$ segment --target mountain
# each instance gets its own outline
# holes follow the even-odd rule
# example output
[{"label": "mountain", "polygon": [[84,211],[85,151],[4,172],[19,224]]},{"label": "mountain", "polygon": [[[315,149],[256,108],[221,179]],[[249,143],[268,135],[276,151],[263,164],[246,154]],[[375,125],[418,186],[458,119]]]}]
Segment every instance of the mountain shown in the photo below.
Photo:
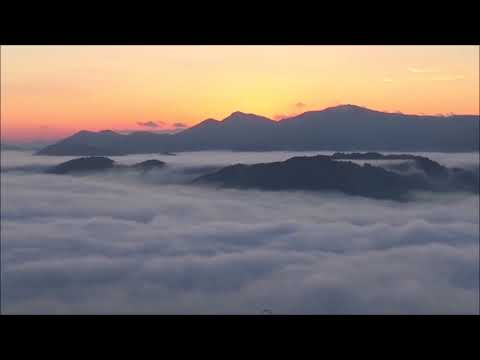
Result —
[{"label": "mountain", "polygon": [[93,156],[91,157],[84,157],[64,162],[51,168],[45,172],[49,174],[75,174],[96,172],[108,170],[126,170],[130,169],[145,172],[150,170],[163,168],[166,164],[162,161],[156,160],[147,160],[130,166],[126,165],[119,165],[115,163],[115,161],[106,157],[101,157]]},{"label": "mountain", "polygon": [[[461,169],[449,169],[427,158],[412,156],[406,160],[417,166],[419,160],[420,164],[430,163],[426,172],[421,165],[417,168],[418,172],[404,171],[407,169],[399,169],[392,171],[382,167],[368,164],[361,165],[348,161],[337,160],[332,156],[319,155],[310,157],[294,157],[282,162],[263,163],[250,165],[238,164],[223,168],[213,173],[201,176],[194,180],[195,184],[210,184],[228,188],[272,190],[338,191],[348,194],[381,199],[406,200],[409,192],[415,190],[444,191],[468,191],[478,193],[478,175]],[[432,167],[437,170],[431,172]]]},{"label": "mountain", "polygon": [[[425,157],[405,154],[397,155],[384,155],[377,153],[354,154],[337,153],[331,156],[320,155],[308,157],[294,157],[285,161],[250,165],[236,164],[219,169],[211,168],[189,169],[193,173],[205,173],[193,180],[192,184],[207,184],[230,188],[272,190],[338,191],[348,194],[381,199],[406,200],[409,192],[413,190],[479,192],[479,173],[460,169],[449,169]],[[81,174],[106,171],[120,172],[126,170],[144,173],[156,169],[161,169],[166,166],[165,162],[153,159],[130,165],[121,165],[106,157],[83,157],[64,162],[45,171],[49,174]],[[373,166],[368,163],[361,165],[347,159],[362,160],[385,161],[385,166]],[[401,161],[396,163],[391,160]]]},{"label": "mountain", "polygon": [[46,172],[50,174],[66,174],[82,172],[98,171],[110,169],[114,167],[114,161],[108,158],[104,157],[85,157],[83,158],[75,159],[62,163],[47,170]]},{"label": "mountain", "polygon": [[208,119],[199,124],[174,135],[174,149],[177,151],[187,151],[220,149],[229,150],[265,150],[265,140],[273,135],[278,125],[278,123],[268,118],[252,114],[243,113],[238,111],[233,113],[221,121],[212,119]]},{"label": "mountain", "polygon": [[294,150],[351,150],[416,151],[474,151],[479,149],[479,116],[431,116],[409,115],[398,113],[387,113],[351,105],[343,105],[319,111],[311,111],[282,121],[282,138],[284,147]]},{"label": "mountain", "polygon": [[116,133],[112,131],[93,132],[83,131],[39,151],[39,155],[119,155],[141,153],[175,152],[203,150],[232,150],[255,151],[288,150],[324,150],[349,151],[353,150],[470,152],[479,150],[479,117],[471,115],[435,116],[411,115],[381,112],[353,105],[342,105],[318,111],[311,111],[276,122],[263,116],[239,112],[234,112],[223,120],[207,119],[196,125],[175,134],[157,134],[146,132],[137,132],[126,135]]},{"label": "mountain", "polygon": [[80,155],[89,156],[104,155],[108,156],[123,155],[128,153],[118,147],[124,136],[109,130],[100,131],[100,132],[82,131],[78,132],[71,136],[61,141],[46,147],[37,152],[37,155],[58,155],[73,156]]},{"label": "mountain", "polygon": [[358,153],[339,153],[337,152],[329,157],[333,160],[372,160],[376,161],[383,160],[409,160],[414,162],[413,166],[409,166],[409,161],[398,164],[391,164],[387,165],[388,168],[403,171],[408,171],[414,168],[422,171],[427,175],[434,178],[444,178],[448,176],[448,169],[436,162],[426,157],[407,154],[394,154],[384,155],[376,152]]},{"label": "mountain", "polygon": [[153,159],[149,160],[147,160],[130,166],[131,168],[144,171],[148,171],[154,169],[158,169],[162,168],[166,165],[165,162]]},{"label": "mountain", "polygon": [[165,152],[169,150],[170,146],[168,140],[170,134],[157,134],[144,131],[136,132],[126,135],[117,133],[110,130],[105,130],[99,132],[81,131],[61,141],[46,147],[35,153],[38,155],[54,155],[77,156],[118,156],[137,153]]},{"label": "mountain", "polygon": [[24,150],[24,149],[18,146],[4,143],[0,143],[0,150],[5,151],[19,151]]},{"label": "mountain", "polygon": [[21,151],[37,151],[44,148],[48,145],[52,143],[48,141],[35,141],[33,142],[25,142],[13,144],[1,143],[0,146],[0,150]]}]

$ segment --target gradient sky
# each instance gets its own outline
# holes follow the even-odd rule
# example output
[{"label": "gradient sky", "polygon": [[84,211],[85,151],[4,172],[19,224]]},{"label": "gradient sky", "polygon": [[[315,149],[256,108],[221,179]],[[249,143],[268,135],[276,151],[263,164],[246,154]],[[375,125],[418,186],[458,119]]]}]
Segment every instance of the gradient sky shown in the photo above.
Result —
[{"label": "gradient sky", "polygon": [[[189,126],[208,118],[222,119],[237,110],[266,116],[274,119],[335,105],[349,103],[385,111],[424,114],[479,114],[479,46],[1,46],[1,135],[3,141],[48,140],[69,135],[80,130],[152,130],[173,129],[176,122]],[[159,127],[144,126],[154,121]]]}]

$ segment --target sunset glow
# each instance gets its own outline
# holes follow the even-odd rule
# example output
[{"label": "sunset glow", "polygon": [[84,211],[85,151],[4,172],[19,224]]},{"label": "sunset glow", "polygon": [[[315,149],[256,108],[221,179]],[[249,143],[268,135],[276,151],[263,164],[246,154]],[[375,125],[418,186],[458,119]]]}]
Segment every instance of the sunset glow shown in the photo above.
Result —
[{"label": "sunset glow", "polygon": [[59,138],[80,130],[155,131],[179,128],[193,125],[207,118],[222,119],[237,110],[278,119],[308,111],[346,103],[355,104],[382,111],[422,114],[479,114],[479,48],[475,46],[1,46],[1,119],[2,141],[25,141]]}]

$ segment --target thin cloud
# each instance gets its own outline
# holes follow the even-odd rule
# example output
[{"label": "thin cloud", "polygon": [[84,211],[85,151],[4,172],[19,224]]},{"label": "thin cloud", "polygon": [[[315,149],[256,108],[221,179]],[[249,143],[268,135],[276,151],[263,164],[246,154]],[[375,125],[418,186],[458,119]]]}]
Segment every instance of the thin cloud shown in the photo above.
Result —
[{"label": "thin cloud", "polygon": [[387,78],[383,78],[383,81],[386,82],[393,82],[393,79],[391,78],[385,77]]},{"label": "thin cloud", "polygon": [[288,118],[289,116],[290,115],[281,114],[277,114],[273,116],[273,119],[276,120],[281,120],[285,118]]},{"label": "thin cloud", "polygon": [[[455,81],[464,79],[465,77],[462,75],[438,74],[438,75],[432,78],[431,79],[431,80],[438,81]],[[438,69],[431,68],[427,68],[409,67],[408,70],[413,73],[420,73],[418,74],[425,73],[425,74],[432,73],[439,73]]]},{"label": "thin cloud", "polygon": [[291,118],[296,116],[300,114],[298,113],[292,113],[290,114],[278,114],[273,116],[272,119],[275,120],[282,120],[287,118]]},{"label": "thin cloud", "polygon": [[188,127],[185,123],[177,122],[173,124],[173,127],[178,128],[184,128]]},{"label": "thin cloud", "polygon": [[146,122],[137,122],[137,125],[145,127],[156,128],[163,124],[163,122],[157,122],[150,121]]},{"label": "thin cloud", "polygon": [[433,73],[438,72],[438,70],[430,68],[424,68],[412,67],[408,67],[408,71],[412,72],[413,73]]},{"label": "thin cloud", "polygon": [[303,108],[307,106],[308,105],[302,102],[299,102],[295,104],[295,107],[299,108]]},{"label": "thin cloud", "polygon": [[445,76],[441,76],[433,78],[432,79],[432,80],[437,81],[455,81],[464,79],[465,77],[460,75],[456,76],[451,76],[447,75]]},{"label": "thin cloud", "polygon": [[[167,129],[163,128],[155,129],[157,128],[152,128],[148,130],[143,130],[146,132],[158,134],[169,134],[177,132],[181,130],[180,128],[174,129]],[[128,134],[133,133],[141,131],[137,129],[120,129],[115,131],[124,134]]]}]

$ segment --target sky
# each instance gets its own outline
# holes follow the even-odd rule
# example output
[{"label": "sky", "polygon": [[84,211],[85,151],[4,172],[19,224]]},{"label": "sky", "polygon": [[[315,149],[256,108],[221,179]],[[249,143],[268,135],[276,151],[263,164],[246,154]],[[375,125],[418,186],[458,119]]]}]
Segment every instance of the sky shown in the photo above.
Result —
[{"label": "sky", "polygon": [[58,139],[80,130],[153,131],[178,130],[209,118],[222,119],[235,111],[253,113],[277,120],[304,112],[349,103],[383,111],[422,114],[479,114],[479,46],[251,46],[1,46],[1,141],[15,142]]}]

